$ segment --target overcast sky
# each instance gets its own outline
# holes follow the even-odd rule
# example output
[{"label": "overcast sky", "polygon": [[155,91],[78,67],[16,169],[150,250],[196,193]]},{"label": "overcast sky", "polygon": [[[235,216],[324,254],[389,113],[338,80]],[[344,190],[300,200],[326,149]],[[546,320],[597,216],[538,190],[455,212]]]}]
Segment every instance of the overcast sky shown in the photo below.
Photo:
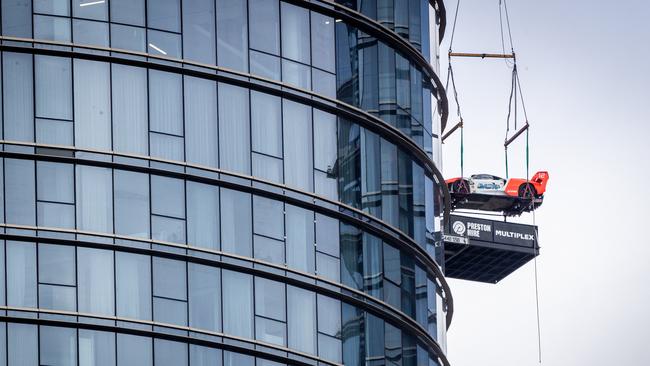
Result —
[{"label": "overcast sky", "polygon": [[[521,80],[531,126],[531,171],[549,170],[550,178],[544,203],[537,213],[541,250],[538,260],[540,295],[542,361],[544,365],[650,365],[650,172],[650,2],[643,0],[598,1],[576,0],[512,0],[508,3]],[[453,366],[518,366],[537,365],[537,338],[533,262],[496,285],[449,280],[455,302],[454,318],[448,333],[448,356]],[[502,60],[457,59],[453,62],[465,123],[465,175],[481,172],[504,176],[503,141],[511,72]],[[462,0],[453,51],[482,52],[500,51],[498,0]],[[456,134],[443,148],[445,177],[459,175],[459,146]],[[511,147],[510,176],[525,176],[523,139]],[[446,61],[456,0],[446,0],[449,26],[442,47],[441,69],[446,70]],[[450,126],[456,122],[455,106],[450,99]],[[532,223],[532,216],[525,214],[520,221]]]}]

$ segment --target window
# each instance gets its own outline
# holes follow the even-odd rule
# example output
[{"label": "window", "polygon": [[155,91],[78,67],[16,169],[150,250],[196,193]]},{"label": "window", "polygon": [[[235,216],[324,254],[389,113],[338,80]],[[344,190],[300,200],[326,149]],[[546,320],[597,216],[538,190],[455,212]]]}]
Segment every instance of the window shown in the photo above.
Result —
[{"label": "window", "polygon": [[340,237],[339,232],[339,221],[324,215],[316,213],[316,236],[317,250],[334,257],[340,257],[339,241]]},{"label": "window", "polygon": [[110,94],[110,71],[108,63],[74,59],[74,91],[75,145],[82,148],[91,148],[103,150],[111,150],[111,123]]},{"label": "window", "polygon": [[149,83],[150,123],[151,132],[152,131],[178,136],[183,136],[183,129],[182,80],[181,75],[153,70],[149,70]]},{"label": "window", "polygon": [[288,316],[288,347],[293,349],[312,354],[316,354],[316,297],[314,293],[298,288],[289,285],[287,290]]},{"label": "window", "polygon": [[170,341],[162,339],[154,339],[154,351],[155,349],[154,360],[156,366],[187,366],[188,360],[188,345],[185,343]]},{"label": "window", "polygon": [[224,333],[231,335],[248,338],[252,338],[253,332],[253,277],[242,273],[223,270],[223,327]]},{"label": "window", "polygon": [[187,223],[188,241],[189,245],[194,246],[217,250],[220,250],[219,188],[215,186],[187,181]]},{"label": "window", "polygon": [[[84,20],[74,19],[73,22],[73,39],[74,43],[88,45],[94,45],[104,47],[109,47],[109,28],[108,23],[102,22]],[[82,52],[95,52],[91,51],[83,50]]]},{"label": "window", "polygon": [[152,293],[151,286],[151,259],[149,256],[120,252],[115,252],[116,265],[117,315],[121,317],[145,320],[151,320],[151,297]]},{"label": "window", "polygon": [[7,223],[22,225],[34,225],[36,216],[35,203],[35,191],[34,162],[26,160],[4,159],[5,169],[4,181],[5,189],[5,210]]},{"label": "window", "polygon": [[243,0],[216,0],[217,14],[217,53],[218,65],[235,70],[246,72],[248,71],[248,59],[247,55],[248,47],[247,1]]},{"label": "window", "polygon": [[216,168],[218,167],[218,145],[217,104],[217,88],[215,82],[198,78],[186,77],[184,79],[185,117],[185,126],[187,158],[187,162]]},{"label": "window", "polygon": [[250,53],[251,71],[250,69],[251,74],[261,76],[272,80],[281,81],[281,70],[280,59],[279,57],[251,50]]},{"label": "window", "polygon": [[[34,137],[34,131],[33,82],[32,55],[2,52],[3,74],[2,80],[3,86],[4,120],[13,122],[4,124],[4,138],[8,140],[21,141],[33,141]],[[23,3],[24,0],[15,2],[17,8],[12,8],[11,11],[16,11],[19,9],[29,9],[30,5]],[[3,15],[2,17],[4,25],[6,25],[5,19],[12,13],[4,11],[9,6],[2,2]],[[14,32],[3,31],[3,35],[9,35]],[[16,33],[23,33],[18,31],[22,27],[22,23],[16,30]],[[31,37],[31,26],[29,32],[25,37]]]},{"label": "window", "polygon": [[72,366],[77,364],[77,331],[73,328],[67,328],[44,326],[40,326],[40,363],[44,365],[51,365]]},{"label": "window", "polygon": [[80,230],[91,231],[103,233],[109,233],[113,231],[113,223],[112,170],[105,168],[101,168],[89,166],[76,166],[76,181],[77,225]]},{"label": "window", "polygon": [[116,366],[115,335],[116,334],[107,332],[82,329],[78,329],[79,364],[82,366]]},{"label": "window", "polygon": [[117,333],[117,364],[121,366],[142,366],[153,365],[152,343],[152,339],[145,337]]},{"label": "window", "polygon": [[382,286],[383,271],[382,248],[382,241],[376,237],[366,233],[363,233],[363,255],[364,277],[364,292],[378,299],[382,299]]},{"label": "window", "polygon": [[253,176],[272,182],[279,183],[283,183],[283,163],[282,159],[273,157],[266,155],[253,152],[252,155],[252,172]]},{"label": "window", "polygon": [[34,37],[37,39],[65,42],[71,42],[70,25],[70,19],[68,18],[50,16],[34,15]]},{"label": "window", "polygon": [[316,12],[311,12],[311,33],[312,65],[321,69],[335,73],[335,50],[334,19]]},{"label": "window", "polygon": [[276,240],[272,239],[262,236],[254,235],[254,257],[261,260],[281,265],[285,264],[285,245],[284,241],[280,240]]},{"label": "window", "polygon": [[219,349],[212,348],[195,345],[190,344],[190,366],[222,366],[222,351]]},{"label": "window", "polygon": [[286,231],[287,261],[288,266],[301,271],[313,273],[315,269],[314,248],[314,212],[293,206],[286,205]]},{"label": "window", "polygon": [[96,314],[101,315],[114,315],[114,283],[113,252],[111,251],[78,247],[77,250],[78,271],[77,275],[78,281],[78,296],[79,312]]},{"label": "window", "polygon": [[284,59],[282,61],[282,81],[286,83],[302,89],[309,90],[311,89],[311,70],[309,66],[295,62]]},{"label": "window", "polygon": [[[119,49],[132,50],[132,51],[145,52],[145,30],[142,28],[116,24],[111,24],[110,28],[111,30],[111,47]],[[139,69],[141,72],[146,73],[145,69]],[[113,64],[114,69],[119,65]],[[119,66],[123,68],[127,66]]]},{"label": "window", "polygon": [[219,90],[219,151],[220,167],[223,169],[245,174],[250,174],[250,132],[249,109],[249,93],[247,89],[221,83],[218,84]]},{"label": "window", "polygon": [[180,35],[174,33],[152,30],[151,29],[147,31],[148,41],[148,53],[155,55],[160,55],[173,58],[182,58],[182,47]]},{"label": "window", "polygon": [[36,325],[9,323],[7,326],[7,347],[8,365],[38,365],[39,360],[38,347],[38,329]]},{"label": "window", "polygon": [[114,177],[115,203],[115,234],[144,238],[149,238],[150,227],[149,214],[150,197],[149,194],[149,175],[140,173],[118,170],[114,170]]},{"label": "window", "polygon": [[45,119],[36,119],[36,142],[45,144],[71,146],[73,145],[73,121],[64,121]]},{"label": "window", "polygon": [[32,243],[6,241],[7,300],[7,305],[16,307],[37,308],[37,288],[36,245]]},{"label": "window", "polygon": [[282,56],[287,58],[307,64],[310,64],[310,42],[309,11],[304,8],[283,2],[281,2],[282,36]]},{"label": "window", "polygon": [[[332,186],[326,191],[331,191],[331,195],[325,195],[333,199],[338,200],[338,196],[336,187],[337,181],[336,167],[337,159],[337,125],[335,116],[317,109],[313,109],[314,121],[314,130],[313,134],[319,138],[314,138],[314,168],[325,174],[320,174],[323,179],[326,186]],[[316,184],[316,194],[323,194],[324,191],[318,189],[318,184]],[[320,172],[315,172],[315,176],[319,176]]]},{"label": "window", "polygon": [[68,0],[34,0],[33,5],[35,13],[49,14],[53,15],[68,16],[70,15],[70,11],[69,7],[70,3]]},{"label": "window", "polygon": [[154,257],[153,260],[153,285],[154,321],[179,325],[187,325],[187,266],[186,262]]},{"label": "window", "polygon": [[38,185],[37,186],[37,214],[38,218],[37,222],[39,226],[74,229],[75,223],[74,188],[74,171],[73,165],[39,161],[37,164]]},{"label": "window", "polygon": [[255,321],[256,331],[256,339],[275,344],[286,346],[286,316],[285,285],[282,283],[261,278],[255,278],[255,312],[257,316]]},{"label": "window", "polygon": [[250,257],[252,254],[252,226],[251,195],[242,192],[226,189],[221,189],[221,210],[222,250],[225,252]]},{"label": "window", "polygon": [[280,98],[269,94],[251,91],[251,117],[252,143],[253,151],[277,157],[282,158],[282,129],[281,102]]},{"label": "window", "polygon": [[111,2],[110,6],[111,14],[111,21],[116,22],[144,26],[145,24],[145,0],[110,0]]},{"label": "window", "polygon": [[284,145],[285,166],[284,173],[286,184],[292,187],[307,191],[313,191],[312,131],[311,108],[288,100],[283,100],[283,126],[285,139],[288,143]]},{"label": "window", "polygon": [[212,65],[216,64],[215,57],[216,57],[215,20],[215,15],[214,0],[185,0],[182,2],[183,8],[183,31],[184,59],[193,60]]},{"label": "window", "polygon": [[36,55],[35,57],[36,103],[36,113],[37,117],[72,120],[72,83],[71,60],[66,58]]},{"label": "window", "polygon": [[148,155],[148,122],[147,99],[147,71],[142,68],[112,64],[112,96],[114,149],[120,152],[144,155]]},{"label": "window", "polygon": [[106,21],[108,17],[108,1],[100,2],[96,2],[85,0],[73,0],[73,17],[84,18],[99,20],[103,20]]},{"label": "window", "polygon": [[175,32],[181,32],[180,7],[179,0],[156,0],[158,1],[148,0],[147,3],[147,19],[148,17],[147,27]]},{"label": "window", "polygon": [[280,50],[279,23],[279,1],[257,0],[250,0],[249,8],[250,26],[250,36],[251,48],[274,54],[279,56]]},{"label": "window", "polygon": [[258,196],[253,196],[254,214],[254,233],[281,240],[284,240],[284,206],[283,202]]},{"label": "window", "polygon": [[161,176],[151,176],[152,202],[152,213],[167,216],[181,218],[185,218],[185,194],[184,181],[179,179],[163,177]]},{"label": "window", "polygon": [[188,264],[189,282],[189,327],[217,332],[221,331],[221,282],[220,269],[202,265],[192,263]]},{"label": "window", "polygon": [[76,311],[76,279],[75,248],[70,246],[66,246],[47,244],[38,244],[39,304],[41,308],[57,310],[72,311]]}]

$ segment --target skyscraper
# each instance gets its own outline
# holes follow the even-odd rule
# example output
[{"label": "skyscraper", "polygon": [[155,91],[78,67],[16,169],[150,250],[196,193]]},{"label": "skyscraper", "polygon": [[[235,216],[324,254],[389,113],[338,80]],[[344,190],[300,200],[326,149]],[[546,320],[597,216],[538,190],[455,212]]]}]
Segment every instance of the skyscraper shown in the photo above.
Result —
[{"label": "skyscraper", "polygon": [[446,365],[445,336],[454,306],[443,274],[442,223],[447,207],[440,171],[440,133],[446,120],[446,100],[438,75],[438,43],[444,32],[444,7],[441,0],[376,0],[372,1],[282,0],[1,0],[1,81],[2,95],[0,177],[0,365],[229,365]]}]

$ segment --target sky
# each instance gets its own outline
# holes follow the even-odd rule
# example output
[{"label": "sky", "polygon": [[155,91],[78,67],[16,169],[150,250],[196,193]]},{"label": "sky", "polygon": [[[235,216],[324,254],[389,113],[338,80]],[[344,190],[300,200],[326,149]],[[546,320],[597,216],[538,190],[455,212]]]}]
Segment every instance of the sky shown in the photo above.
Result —
[{"label": "sky", "polygon": [[[643,0],[598,1],[576,0],[508,1],[512,33],[524,98],[530,124],[530,171],[548,170],[550,177],[543,205],[536,212],[541,252],[538,261],[542,365],[650,365],[650,199],[647,193],[650,171],[650,2]],[[448,358],[453,366],[519,366],[538,365],[534,262],[529,263],[496,285],[449,280],[455,304],[454,318],[448,333]],[[465,126],[465,174],[486,173],[505,176],[503,147],[511,71],[503,60],[453,59],[453,64]],[[457,52],[501,52],[498,0],[462,0],[453,48]],[[460,175],[458,133],[443,146],[443,175],[451,177]],[[523,138],[510,147],[510,176],[525,177],[525,147]],[[446,0],[448,27],[441,49],[441,67],[444,79],[456,0]],[[456,123],[455,103],[450,99],[449,127]],[[532,224],[533,216],[527,213],[515,221]]]}]

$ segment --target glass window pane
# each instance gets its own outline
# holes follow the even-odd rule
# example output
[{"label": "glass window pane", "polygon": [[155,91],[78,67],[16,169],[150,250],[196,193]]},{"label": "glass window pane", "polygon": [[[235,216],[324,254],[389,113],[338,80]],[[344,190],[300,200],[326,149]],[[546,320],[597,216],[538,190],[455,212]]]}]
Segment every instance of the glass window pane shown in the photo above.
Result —
[{"label": "glass window pane", "polygon": [[316,254],[316,259],[317,263],[316,268],[316,273],[320,276],[324,277],[333,281],[340,282],[340,260],[337,258],[329,256],[329,255],[318,252]]},{"label": "glass window pane", "polygon": [[288,347],[294,349],[312,354],[316,353],[316,298],[315,293],[292,286],[288,286],[287,293],[287,297],[288,307],[287,311],[288,315]]},{"label": "glass window pane", "polygon": [[251,43],[250,48],[255,49],[274,54],[279,55],[280,49],[279,24],[279,4],[277,1],[257,0],[250,0],[249,8],[250,26],[250,41]]},{"label": "glass window pane", "polygon": [[311,90],[311,70],[309,66],[295,62],[284,59],[282,61],[282,81],[287,84],[292,85],[299,88],[307,90]]},{"label": "glass window pane", "polygon": [[254,366],[255,362],[255,358],[252,356],[226,351],[224,353],[224,366]]},{"label": "glass window pane", "polygon": [[76,365],[77,357],[77,353],[76,349],[77,343],[77,338],[76,329],[44,326],[40,326],[40,363],[44,365],[52,365],[71,366]]},{"label": "glass window pane", "polygon": [[226,84],[220,83],[218,96],[219,104],[219,149],[220,167],[223,169],[245,174],[250,174],[250,145],[249,94],[247,89]]},{"label": "glass window pane", "polygon": [[151,320],[151,259],[149,256],[120,252],[116,252],[115,256],[116,264],[117,316],[128,318],[146,320]]},{"label": "glass window pane", "polygon": [[113,252],[104,250],[85,248],[77,248],[78,272],[78,297],[79,311],[82,312],[103,315],[114,315],[114,281]]},{"label": "glass window pane", "polygon": [[38,216],[37,225],[43,227],[48,227],[70,229],[74,229],[75,223],[75,206],[71,204],[62,204],[46,202],[37,202],[37,214]]},{"label": "glass window pane", "polygon": [[263,93],[251,91],[251,117],[252,139],[252,146],[254,151],[282,158],[282,130],[281,107],[281,98]]},{"label": "glass window pane", "polygon": [[247,1],[243,0],[216,0],[217,14],[217,51],[218,65],[235,70],[246,72],[248,71],[248,46]]},{"label": "glass window pane", "polygon": [[55,310],[70,311],[76,311],[76,287],[52,285],[39,284],[38,288],[39,290],[39,304],[40,308]]},{"label": "glass window pane", "polygon": [[181,75],[172,73],[150,70],[149,73],[149,102],[151,122],[150,129],[153,131],[179,136],[183,136],[183,116],[182,93],[182,80]]},{"label": "glass window pane", "polygon": [[188,345],[184,343],[169,341],[161,339],[155,339],[154,344],[154,349],[155,351],[154,358],[156,366],[186,366],[188,362]]},{"label": "glass window pane", "polygon": [[255,280],[255,311],[256,315],[260,315],[269,318],[275,319],[281,321],[286,321],[286,316],[285,285],[280,282],[269,280],[264,278],[256,277]]},{"label": "glass window pane", "polygon": [[286,235],[287,257],[287,264],[292,268],[311,273],[315,271],[314,244],[314,216],[313,212],[294,206],[286,205]]},{"label": "glass window pane", "polygon": [[34,162],[25,160],[5,159],[5,193],[5,206],[6,220],[8,223],[22,225],[34,225],[36,213],[35,202],[35,193]]},{"label": "glass window pane", "polygon": [[282,56],[291,59],[307,64],[310,64],[310,41],[309,37],[310,31],[310,26],[309,11],[304,8],[283,2],[281,3],[282,35]]},{"label": "glass window pane", "polygon": [[38,329],[36,325],[8,323],[7,326],[7,347],[8,365],[33,366],[38,365]]},{"label": "glass window pane", "polygon": [[252,175],[263,180],[283,184],[283,160],[278,158],[252,152],[252,158],[253,170]]},{"label": "glass window pane", "polygon": [[[113,48],[129,50],[140,52],[145,52],[145,30],[141,28],[128,26],[117,24],[111,24],[111,47]],[[142,69],[140,70],[146,73],[146,70]],[[118,66],[113,63],[113,67]]]},{"label": "glass window pane", "polygon": [[270,55],[263,53],[250,50],[250,56],[251,68],[250,73],[256,75],[278,81],[281,81],[281,72],[280,57]]},{"label": "glass window pane", "polygon": [[196,61],[212,65],[216,64],[215,11],[214,0],[184,0],[182,4],[183,6],[183,29],[184,59]]},{"label": "glass window pane", "polygon": [[148,53],[156,55],[161,55],[173,58],[182,58],[182,48],[180,35],[172,33],[152,30],[148,30],[147,34],[148,36]]},{"label": "glass window pane", "polygon": [[174,217],[183,218],[185,217],[185,183],[183,180],[152,175],[151,178],[152,202],[152,213],[157,214]]},{"label": "glass window pane", "polygon": [[184,161],[184,141],[183,137],[179,137],[151,132],[150,135],[150,145],[151,149],[150,156],[173,161]]},{"label": "glass window pane", "polygon": [[222,272],[223,278],[223,326],[224,333],[231,335],[248,338],[252,338],[253,334],[253,277],[246,274],[225,270]]},{"label": "glass window pane", "polygon": [[[4,138],[8,140],[21,141],[33,141],[34,137],[34,129],[33,84],[32,55],[11,53],[3,52],[2,57],[3,71],[2,84],[3,82],[4,121],[12,121],[12,123],[5,123],[4,128]],[[5,2],[2,2],[3,12],[3,22],[8,13],[4,12],[6,7]],[[3,34],[8,35],[6,28],[3,28]],[[29,8],[31,6],[24,4],[19,5]],[[18,4],[21,2],[12,2]],[[31,31],[29,37],[31,37]]]},{"label": "glass window pane", "polygon": [[36,119],[36,142],[39,143],[56,145],[71,146],[73,145],[73,127],[74,125],[72,121],[65,121],[42,119]]},{"label": "glass window pane", "polygon": [[72,80],[71,63],[70,59],[65,58],[36,55],[35,60],[36,98],[36,115],[41,117],[72,120]]},{"label": "glass window pane", "polygon": [[341,301],[322,295],[318,295],[318,331],[332,336],[337,337],[341,335]]},{"label": "glass window pane", "polygon": [[93,45],[105,47],[109,47],[109,34],[108,23],[93,21],[74,19],[73,22],[73,40],[75,44],[89,45]]},{"label": "glass window pane", "polygon": [[80,18],[86,18],[100,20],[108,20],[107,12],[108,6],[108,1],[79,0],[73,0],[73,16]]},{"label": "glass window pane", "polygon": [[250,257],[252,253],[252,228],[251,195],[242,192],[226,189],[221,189],[221,217],[222,239],[222,251],[230,253]]},{"label": "glass window pane", "polygon": [[112,64],[112,93],[114,148],[116,151],[143,155],[147,155],[148,149],[147,73],[144,69],[135,67]]},{"label": "glass window pane", "polygon": [[261,317],[256,317],[255,324],[256,332],[256,339],[261,341],[279,345],[284,347],[286,344],[286,323]]},{"label": "glass window pane", "polygon": [[155,257],[153,259],[153,274],[154,278],[153,287],[153,292],[154,296],[159,296],[174,299],[183,300],[187,300],[186,287],[186,263],[181,261]]},{"label": "glass window pane", "polygon": [[74,176],[73,165],[69,164],[45,162],[39,161],[37,164],[37,173],[38,185],[37,196],[39,200],[67,203],[74,203]]},{"label": "glass window pane", "polygon": [[288,100],[283,100],[283,127],[285,140],[292,142],[284,145],[285,169],[284,169],[286,185],[307,191],[313,191],[312,137],[312,131],[311,108]]},{"label": "glass window pane", "polygon": [[159,0],[157,1],[147,1],[147,19],[148,17],[147,27],[176,32],[181,32],[180,7],[179,0]]},{"label": "glass window pane", "polygon": [[217,332],[221,331],[221,285],[220,270],[217,268],[190,263],[188,264],[189,280],[189,327]]},{"label": "glass window pane", "polygon": [[195,345],[190,344],[190,366],[222,366],[222,351],[218,349]]},{"label": "glass window pane", "polygon": [[187,150],[187,162],[206,166],[216,168],[218,167],[218,139],[217,106],[217,87],[214,81],[191,77],[185,77],[184,82],[185,120],[185,130]]},{"label": "glass window pane", "polygon": [[284,206],[283,202],[258,196],[253,196],[254,216],[254,233],[266,236],[280,240],[284,240]]},{"label": "glass window pane", "polygon": [[37,39],[65,42],[71,42],[70,27],[70,18],[36,15],[34,15],[34,37]]},{"label": "glass window pane", "polygon": [[340,257],[339,240],[339,221],[335,219],[316,213],[316,236],[317,250],[335,257]]},{"label": "glass window pane", "polygon": [[82,230],[105,233],[109,233],[113,231],[113,223],[112,170],[105,168],[100,168],[88,166],[77,166],[76,177],[77,227]]},{"label": "glass window pane", "polygon": [[312,65],[321,69],[326,70],[331,72],[335,72],[335,54],[334,19],[316,12],[311,12],[311,31],[312,53]]},{"label": "glass window pane", "polygon": [[116,334],[108,332],[79,329],[78,333],[79,341],[79,362],[80,366],[116,366],[115,335]]},{"label": "glass window pane", "polygon": [[145,366],[153,364],[152,345],[152,338],[123,334],[117,333],[117,358],[119,366]]},{"label": "glass window pane", "polygon": [[110,69],[107,63],[74,59],[74,91],[75,143],[77,147],[111,150],[111,121],[110,98]]},{"label": "glass window pane", "polygon": [[36,255],[36,245],[32,243],[6,241],[6,258],[7,262],[6,266],[7,274],[7,305],[10,306],[32,308],[37,308],[37,290],[36,286],[37,278]]},{"label": "glass window pane", "polygon": [[342,343],[340,339],[332,337],[318,333],[318,341],[319,357],[336,362],[341,362],[342,358]]},{"label": "glass window pane", "polygon": [[145,26],[145,0],[110,0],[111,21],[115,22]]},{"label": "glass window pane", "polygon": [[187,225],[188,245],[218,250],[220,249],[220,240],[219,201],[219,188],[215,186],[187,181]]},{"label": "glass window pane", "polygon": [[258,259],[272,263],[283,265],[285,262],[285,245],[284,241],[275,240],[269,238],[255,235],[254,240],[254,257]]},{"label": "glass window pane", "polygon": [[47,244],[39,244],[38,253],[39,282],[43,283],[63,285],[75,286],[76,282],[75,253],[75,248],[70,246]]},{"label": "glass window pane", "polygon": [[176,243],[181,244],[186,244],[186,229],[184,220],[154,215],[151,217],[152,231],[152,239],[164,242]]},{"label": "glass window pane", "polygon": [[154,297],[153,299],[154,321],[161,323],[171,324],[183,326],[187,326],[187,302],[169,299]]},{"label": "glass window pane", "polygon": [[115,169],[114,174],[115,206],[115,234],[145,238],[149,238],[149,227],[150,223],[149,218],[149,174],[124,171]]},{"label": "glass window pane", "polygon": [[323,95],[332,98],[336,98],[336,79],[335,75],[327,72],[322,71],[318,69],[312,68],[312,89],[315,93]]},{"label": "glass window pane", "polygon": [[316,109],[313,110],[314,118],[314,135],[319,137],[314,139],[314,168],[318,169],[325,172],[332,172],[337,158],[337,128],[336,117],[332,114]]},{"label": "glass window pane", "polygon": [[[6,271],[5,260],[5,244],[4,240],[0,240],[0,283],[4,284],[6,279],[5,276]],[[0,286],[0,305],[6,305],[6,286]],[[4,327],[5,326],[0,326],[0,332]],[[0,195],[0,199],[2,199],[1,194]],[[0,173],[2,173],[1,168]],[[0,342],[1,345],[1,339]],[[1,186],[0,189],[1,191]],[[1,354],[0,357],[1,359]]]}]

